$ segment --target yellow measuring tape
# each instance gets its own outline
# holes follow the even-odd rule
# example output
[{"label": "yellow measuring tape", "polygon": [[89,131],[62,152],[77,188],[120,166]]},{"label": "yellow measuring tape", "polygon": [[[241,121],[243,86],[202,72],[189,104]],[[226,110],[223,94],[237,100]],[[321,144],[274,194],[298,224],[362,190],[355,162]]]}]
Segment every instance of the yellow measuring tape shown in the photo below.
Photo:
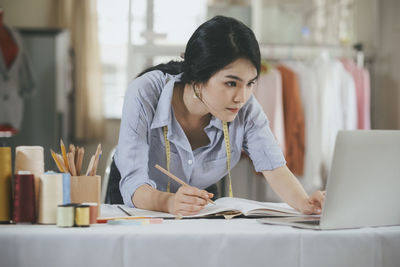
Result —
[{"label": "yellow measuring tape", "polygon": [[[170,171],[170,143],[168,139],[167,140],[168,127],[166,126],[163,127],[164,136],[166,151],[166,158],[167,170]],[[167,192],[170,192],[170,180],[168,177]]]},{"label": "yellow measuring tape", "polygon": [[[223,128],[224,138],[227,155],[227,167],[228,171],[229,187],[229,197],[233,197],[232,182],[230,172],[231,151],[230,144],[229,132],[228,129],[227,122],[223,122]],[[168,138],[167,140],[168,127],[164,125],[163,130],[164,134],[164,138],[166,149],[167,170],[170,171],[170,144]],[[170,192],[170,180],[168,180],[167,188],[167,192]]]}]

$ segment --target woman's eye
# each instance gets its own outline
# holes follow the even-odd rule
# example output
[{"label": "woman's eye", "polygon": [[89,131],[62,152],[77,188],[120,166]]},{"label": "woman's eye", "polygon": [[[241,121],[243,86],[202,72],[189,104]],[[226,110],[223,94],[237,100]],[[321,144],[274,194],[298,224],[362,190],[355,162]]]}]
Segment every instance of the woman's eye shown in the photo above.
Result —
[{"label": "woman's eye", "polygon": [[235,87],[236,86],[236,82],[234,82],[230,81],[232,82],[227,82],[226,85],[230,87]]},{"label": "woman's eye", "polygon": [[248,83],[248,87],[251,87],[255,85],[255,81],[250,82]]}]

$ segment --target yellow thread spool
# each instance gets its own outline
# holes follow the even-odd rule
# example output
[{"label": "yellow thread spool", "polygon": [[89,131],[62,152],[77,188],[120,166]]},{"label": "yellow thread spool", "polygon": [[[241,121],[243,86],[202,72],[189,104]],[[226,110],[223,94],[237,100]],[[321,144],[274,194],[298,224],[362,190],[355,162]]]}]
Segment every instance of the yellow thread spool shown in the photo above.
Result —
[{"label": "yellow thread spool", "polygon": [[66,205],[58,205],[57,210],[57,226],[60,227],[73,227],[74,225],[75,213],[74,212],[74,206],[69,204],[64,204]]},{"label": "yellow thread spool", "polygon": [[10,147],[0,147],[0,222],[9,222],[11,219],[11,211],[10,213],[11,205],[11,193],[12,187],[11,182],[12,172],[11,149]]},{"label": "yellow thread spool", "polygon": [[80,205],[75,208],[75,225],[79,227],[89,227],[90,225],[90,210],[88,205]]}]

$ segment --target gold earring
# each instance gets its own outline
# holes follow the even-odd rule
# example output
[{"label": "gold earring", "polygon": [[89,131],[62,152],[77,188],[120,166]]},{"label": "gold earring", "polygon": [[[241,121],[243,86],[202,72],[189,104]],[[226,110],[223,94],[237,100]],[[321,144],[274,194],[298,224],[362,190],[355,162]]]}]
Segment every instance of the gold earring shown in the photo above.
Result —
[{"label": "gold earring", "polygon": [[196,89],[195,85],[193,85],[193,89],[194,93],[193,98],[196,99],[200,99],[200,95]]}]

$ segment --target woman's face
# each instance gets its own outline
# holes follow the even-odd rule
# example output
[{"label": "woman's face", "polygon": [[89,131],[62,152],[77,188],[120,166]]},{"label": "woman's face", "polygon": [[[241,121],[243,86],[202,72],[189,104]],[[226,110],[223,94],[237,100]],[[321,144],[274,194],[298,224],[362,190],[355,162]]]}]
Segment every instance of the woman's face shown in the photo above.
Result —
[{"label": "woman's face", "polygon": [[257,79],[257,71],[253,64],[247,59],[243,58],[239,58],[216,73],[209,79],[207,83],[202,84],[200,92],[202,101],[205,103],[211,114],[225,122],[229,122],[234,120],[240,109],[247,101],[251,95]]}]

